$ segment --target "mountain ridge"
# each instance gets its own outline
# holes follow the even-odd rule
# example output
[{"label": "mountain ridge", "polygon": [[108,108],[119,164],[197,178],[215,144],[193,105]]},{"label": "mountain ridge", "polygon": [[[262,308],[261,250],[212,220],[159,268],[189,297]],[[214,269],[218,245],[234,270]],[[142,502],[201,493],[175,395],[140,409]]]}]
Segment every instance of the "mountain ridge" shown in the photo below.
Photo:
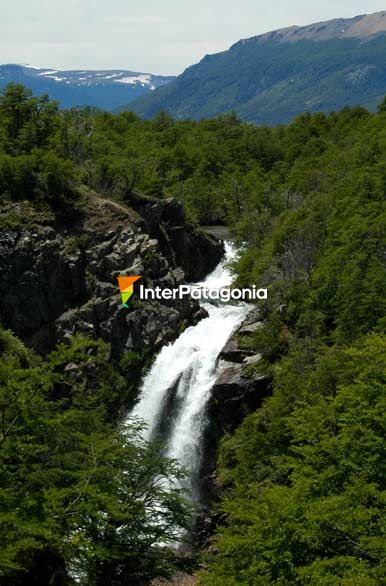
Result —
[{"label": "mountain ridge", "polygon": [[128,103],[142,95],[150,92],[174,79],[174,76],[163,76],[129,70],[118,69],[110,70],[106,69],[98,70],[62,70],[18,64],[2,64],[0,68],[0,90],[4,88],[8,83],[13,82],[21,83],[32,90],[36,94],[48,93],[51,98],[59,101],[60,105],[65,108],[76,106],[92,106],[108,110],[113,110],[124,103]]},{"label": "mountain ridge", "polygon": [[303,39],[318,40],[327,40],[333,38],[351,38],[351,37],[364,39],[376,34],[386,32],[386,11],[382,11],[370,14],[364,14],[349,18],[338,18],[325,21],[321,21],[307,25],[294,25],[243,39],[234,44],[246,42],[273,40],[274,39],[280,42],[295,41]]},{"label": "mountain ridge", "polygon": [[190,118],[197,119],[216,116],[232,111],[245,120],[259,124],[287,123],[295,116],[307,110],[328,112],[347,106],[363,105],[373,111],[386,93],[386,79],[384,73],[386,66],[386,10],[378,13],[346,19],[336,19],[300,27],[293,26],[238,41],[226,51],[206,56],[198,63],[191,66],[167,86],[134,101],[130,106],[135,112],[147,118],[154,116],[160,109],[165,109],[178,119]]}]

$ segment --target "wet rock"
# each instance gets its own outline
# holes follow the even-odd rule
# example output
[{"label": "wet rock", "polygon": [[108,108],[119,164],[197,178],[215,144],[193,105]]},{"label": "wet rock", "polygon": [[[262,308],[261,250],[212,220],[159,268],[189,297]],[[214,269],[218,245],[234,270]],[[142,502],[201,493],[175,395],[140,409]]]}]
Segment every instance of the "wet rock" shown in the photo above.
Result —
[{"label": "wet rock", "polygon": [[267,375],[258,373],[248,376],[245,373],[245,364],[221,361],[219,364],[219,373],[215,384],[212,391],[212,397],[209,411],[211,418],[216,418],[217,428],[223,433],[232,431],[241,423],[245,416],[254,411],[261,405],[263,399],[269,394],[270,380]]},{"label": "wet rock", "polygon": [[246,317],[240,326],[227,342],[220,354],[217,369],[217,379],[212,391],[212,396],[209,408],[210,416],[215,419],[217,429],[221,433],[233,431],[246,415],[260,407],[262,400],[270,393],[270,379],[266,374],[259,372],[258,365],[262,357],[251,349],[244,349],[240,344],[240,337],[255,335],[262,324],[259,320],[259,314],[258,309],[254,309]]},{"label": "wet rock", "polygon": [[[224,434],[233,432],[247,415],[259,408],[266,397],[270,395],[271,389],[271,378],[263,372],[259,372],[260,355],[251,350],[246,350],[240,347],[240,334],[249,336],[255,335],[261,325],[259,319],[259,314],[257,310],[252,310],[238,329],[227,342],[220,354],[217,369],[217,377],[208,406],[208,424],[204,437],[204,456],[200,473],[201,481],[201,486],[204,502],[210,505],[219,495],[219,488],[216,481],[216,472],[217,450],[220,439]],[[200,536],[201,542],[206,532],[201,528],[204,534]]]}]

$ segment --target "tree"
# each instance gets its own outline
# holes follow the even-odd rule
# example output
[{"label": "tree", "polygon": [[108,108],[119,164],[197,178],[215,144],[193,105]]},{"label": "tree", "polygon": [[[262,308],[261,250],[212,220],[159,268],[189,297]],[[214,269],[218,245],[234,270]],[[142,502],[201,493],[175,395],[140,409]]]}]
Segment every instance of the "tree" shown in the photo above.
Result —
[{"label": "tree", "polygon": [[268,585],[290,584],[338,586],[344,584],[378,585],[383,583],[385,574],[386,544],[383,528],[386,517],[384,443],[386,431],[386,337],[372,333],[347,350],[328,349],[319,357],[317,366],[307,373],[297,369],[302,358],[289,358],[281,365],[277,381],[277,392],[262,409],[245,421],[234,437],[227,442],[228,460],[236,464],[229,476],[235,480],[234,488],[221,505],[229,523],[219,531],[216,543],[217,555],[212,558],[208,570],[203,572],[199,583],[203,585]]},{"label": "tree", "polygon": [[[103,399],[104,383],[101,376],[89,375],[81,362],[90,358],[89,348],[104,351],[94,342],[74,340],[76,351],[62,347],[44,363],[32,356],[9,335],[2,335],[4,349],[0,366],[0,470],[0,583],[10,586],[55,584],[63,586],[72,583],[75,575],[86,585],[143,584],[156,575],[167,575],[173,565],[173,556],[165,553],[165,545],[175,540],[189,520],[188,508],[176,481],[184,475],[176,463],[161,457],[159,446],[147,443],[142,439],[140,422],[132,421],[117,429],[107,422]],[[72,355],[72,367],[79,373],[75,378],[64,368],[70,351]]]}]

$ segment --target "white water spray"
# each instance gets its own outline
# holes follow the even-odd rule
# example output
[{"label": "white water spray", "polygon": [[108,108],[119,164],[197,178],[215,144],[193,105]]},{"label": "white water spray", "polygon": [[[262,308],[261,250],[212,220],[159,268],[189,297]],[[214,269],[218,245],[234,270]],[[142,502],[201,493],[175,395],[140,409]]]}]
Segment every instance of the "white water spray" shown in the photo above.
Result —
[{"label": "white water spray", "polygon": [[[144,434],[146,440],[162,437],[166,445],[165,453],[169,457],[177,460],[190,471],[189,487],[194,501],[199,499],[197,484],[201,457],[203,435],[206,423],[205,414],[211,391],[216,379],[216,367],[217,357],[231,334],[247,314],[249,309],[248,305],[243,302],[216,305],[206,302],[201,305],[206,309],[209,315],[197,324],[186,329],[173,344],[164,347],[161,351],[143,382],[138,402],[129,416],[143,419],[148,426]],[[233,277],[227,265],[234,257],[236,253],[233,244],[225,243],[225,258],[203,282],[193,284],[216,288],[231,286]]]}]

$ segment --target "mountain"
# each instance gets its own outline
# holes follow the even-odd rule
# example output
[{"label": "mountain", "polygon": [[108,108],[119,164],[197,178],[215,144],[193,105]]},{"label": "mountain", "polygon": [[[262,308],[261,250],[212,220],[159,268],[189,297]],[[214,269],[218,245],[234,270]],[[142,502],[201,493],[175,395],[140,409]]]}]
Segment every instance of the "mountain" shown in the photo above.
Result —
[{"label": "mountain", "polygon": [[386,11],[368,15],[363,15],[348,19],[337,19],[302,27],[293,26],[239,41],[228,50],[217,54],[205,56],[199,63],[190,67],[170,84],[135,101],[130,107],[143,116],[150,117],[161,109],[167,109],[174,117],[199,119],[234,111],[243,119],[254,123],[271,125],[290,121],[294,116],[304,111],[330,111],[339,109],[347,105],[363,105],[373,111],[386,93]]},{"label": "mountain", "polygon": [[41,68],[28,65],[21,65],[9,64],[0,66],[0,90],[11,82],[21,83],[29,88],[37,95],[48,93],[51,98],[59,101],[62,108],[87,105],[107,110],[112,110],[141,96],[153,92],[156,88],[166,84],[175,78],[123,70],[73,70],[63,71]]}]

